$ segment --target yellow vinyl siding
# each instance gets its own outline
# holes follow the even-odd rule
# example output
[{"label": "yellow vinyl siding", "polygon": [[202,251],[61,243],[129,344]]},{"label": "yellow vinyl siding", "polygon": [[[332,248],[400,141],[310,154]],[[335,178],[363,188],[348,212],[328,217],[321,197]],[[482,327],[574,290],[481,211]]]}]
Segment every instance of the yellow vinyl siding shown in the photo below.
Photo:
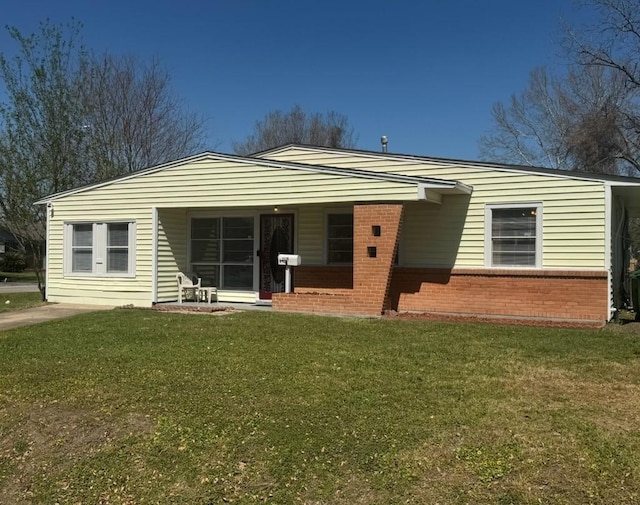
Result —
[{"label": "yellow vinyl siding", "polygon": [[175,300],[177,296],[177,287],[176,274],[180,271],[185,271],[188,267],[187,248],[188,232],[187,209],[158,209],[158,244],[157,259],[158,277],[157,281],[158,297],[158,302]]},{"label": "yellow vinyl siding", "polygon": [[[49,302],[86,303],[120,306],[130,304],[147,306],[151,304],[152,257],[151,253],[152,237],[152,224],[151,208],[133,210],[120,203],[120,209],[98,209],[97,206],[89,205],[82,208],[62,200],[57,202],[54,207],[54,216],[50,221],[47,293]],[[64,275],[63,253],[64,249],[64,222],[89,222],[132,221],[136,223],[135,244],[130,245],[135,248],[135,277],[119,277]]]},{"label": "yellow vinyl siding", "polygon": [[[348,169],[362,169],[450,180],[457,180],[473,187],[473,192],[467,208],[460,206],[465,197],[458,195],[445,195],[440,206],[423,203],[409,203],[406,208],[401,239],[400,263],[407,266],[421,266],[442,265],[462,267],[484,267],[484,209],[487,204],[510,203],[542,203],[543,225],[542,252],[542,267],[547,268],[605,268],[605,190],[603,182],[575,179],[548,174],[539,174],[484,166],[480,163],[472,163],[384,158],[367,154],[324,152],[320,150],[291,147],[283,151],[267,154],[265,158],[288,162],[319,164]],[[451,229],[451,222],[458,223],[463,219],[465,224],[459,244],[455,244],[456,230]]]},{"label": "yellow vinyl siding", "polygon": [[324,214],[324,206],[318,205],[300,207],[298,211],[297,232],[297,253],[301,255],[302,259],[304,265],[321,265],[324,261],[324,239],[325,233]]},{"label": "yellow vinyl siding", "polygon": [[213,160],[207,160],[140,175],[95,188],[90,191],[69,195],[64,198],[66,205],[86,208],[88,201],[94,206],[103,204],[109,207],[117,205],[124,199],[130,208],[155,206],[188,208],[199,207],[248,207],[305,204],[333,201],[339,202],[388,200],[417,199],[417,186],[413,184],[337,176],[325,173],[241,164],[235,165]]},{"label": "yellow vinyl siding", "polygon": [[469,197],[465,195],[446,195],[441,205],[422,202],[406,204],[404,212],[399,251],[399,261],[402,266],[428,266],[451,267],[455,264],[465,223],[466,208]]},{"label": "yellow vinyl siding", "polygon": [[[601,194],[590,192],[585,197],[568,200],[560,200],[542,192],[530,191],[508,194],[474,190],[469,206],[465,209],[463,196],[446,195],[441,206],[430,204],[408,204],[403,225],[401,263],[408,266],[441,265],[464,267],[484,267],[485,228],[484,213],[486,204],[503,203],[532,203],[542,202],[542,253],[542,267],[547,268],[604,268],[604,246],[605,242],[604,225],[604,190]],[[464,230],[458,228],[464,219]]]},{"label": "yellow vinyl siding", "polygon": [[150,289],[145,292],[137,290],[131,291],[127,291],[125,286],[116,287],[111,281],[105,283],[104,279],[99,289],[94,286],[89,286],[87,282],[80,285],[79,287],[71,289],[51,288],[51,291],[48,290],[47,301],[55,303],[87,304],[119,307],[131,305],[139,307],[147,307],[151,305],[150,294]]}]

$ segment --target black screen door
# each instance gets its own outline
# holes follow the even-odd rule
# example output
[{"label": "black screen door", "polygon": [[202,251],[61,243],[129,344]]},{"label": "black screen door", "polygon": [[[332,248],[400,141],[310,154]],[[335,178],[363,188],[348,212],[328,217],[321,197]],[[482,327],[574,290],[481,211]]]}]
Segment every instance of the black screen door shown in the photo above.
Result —
[{"label": "black screen door", "polygon": [[260,248],[259,252],[260,278],[259,297],[263,300],[270,300],[272,293],[285,292],[285,268],[277,263],[278,254],[293,254],[293,240],[294,214],[262,214],[260,218]]}]

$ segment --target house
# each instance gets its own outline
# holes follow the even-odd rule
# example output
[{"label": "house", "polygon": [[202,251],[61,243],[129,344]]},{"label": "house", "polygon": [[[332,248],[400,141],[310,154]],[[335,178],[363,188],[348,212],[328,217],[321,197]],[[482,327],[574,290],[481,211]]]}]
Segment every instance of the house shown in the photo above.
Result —
[{"label": "house", "polygon": [[[374,315],[390,310],[465,316],[507,317],[513,319],[600,323],[610,319],[627,301],[623,286],[627,263],[626,231],[629,217],[640,216],[640,179],[477,162],[298,145],[288,145],[246,157],[208,152],[54,195],[37,202],[48,206],[46,295],[49,301],[145,306],[177,300],[176,272],[195,272],[205,285],[217,285],[220,302],[271,303],[274,310]],[[294,293],[284,293],[283,268],[277,264],[277,253],[299,253],[303,265],[294,268]]]},{"label": "house", "polygon": [[3,227],[0,227],[0,255],[4,254],[5,252],[18,249],[18,243],[15,236],[7,229]]}]

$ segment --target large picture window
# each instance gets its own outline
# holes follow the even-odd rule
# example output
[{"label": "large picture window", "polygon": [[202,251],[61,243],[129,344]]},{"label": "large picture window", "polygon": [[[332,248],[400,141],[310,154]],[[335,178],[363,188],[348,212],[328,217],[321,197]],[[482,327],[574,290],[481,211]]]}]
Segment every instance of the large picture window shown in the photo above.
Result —
[{"label": "large picture window", "polygon": [[134,276],[135,260],[135,222],[92,222],[84,223],[65,223],[65,275],[72,275]]},{"label": "large picture window", "polygon": [[327,215],[327,264],[353,264],[353,213],[331,213]]},{"label": "large picture window", "polygon": [[222,217],[220,218],[192,218],[191,223],[191,266],[196,276],[202,278],[204,285],[215,286],[222,289],[243,290],[253,290],[254,236],[254,217]]},{"label": "large picture window", "polygon": [[541,267],[541,254],[542,208],[541,204],[520,204],[516,205],[487,205],[485,216],[486,220],[485,265],[495,267],[528,267],[537,268]]}]

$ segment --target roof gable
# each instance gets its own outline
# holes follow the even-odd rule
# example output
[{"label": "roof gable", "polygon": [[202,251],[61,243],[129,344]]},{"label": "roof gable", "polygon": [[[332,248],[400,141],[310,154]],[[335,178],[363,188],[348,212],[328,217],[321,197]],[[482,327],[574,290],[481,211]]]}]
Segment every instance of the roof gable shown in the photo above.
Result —
[{"label": "roof gable", "polygon": [[[317,165],[310,165],[207,152],[134,172],[109,180],[88,185],[51,195],[35,203],[42,204],[73,196],[109,188],[113,194],[120,187],[143,184],[161,176],[172,187],[177,189],[183,184],[193,184],[193,173],[197,172],[202,186],[207,184],[211,187],[224,185],[222,179],[226,180],[235,178],[244,182],[251,179],[256,187],[262,177],[270,177],[272,181],[276,172],[280,189],[286,189],[289,177],[298,179],[298,185],[304,185],[306,180],[310,185],[319,180],[325,181],[330,180],[347,187],[363,186],[363,182],[380,188],[405,187],[401,192],[406,195],[408,191],[419,199],[428,191],[456,192],[469,193],[472,189],[456,181],[355,169],[346,169]],[[213,167],[217,170],[215,175],[207,172],[206,166]],[[215,184],[217,176],[219,184]]]},{"label": "roof gable", "polygon": [[470,169],[487,170],[492,170],[559,177],[580,180],[585,180],[609,182],[624,185],[640,185],[640,177],[619,176],[548,168],[506,164],[491,162],[465,160],[382,152],[365,150],[336,148],[298,144],[287,144],[278,147],[256,153],[251,156],[263,159],[277,159],[278,155],[294,151],[313,153],[326,153],[336,156],[368,158],[378,160],[384,160],[423,163],[428,163],[433,165],[462,167]]}]

